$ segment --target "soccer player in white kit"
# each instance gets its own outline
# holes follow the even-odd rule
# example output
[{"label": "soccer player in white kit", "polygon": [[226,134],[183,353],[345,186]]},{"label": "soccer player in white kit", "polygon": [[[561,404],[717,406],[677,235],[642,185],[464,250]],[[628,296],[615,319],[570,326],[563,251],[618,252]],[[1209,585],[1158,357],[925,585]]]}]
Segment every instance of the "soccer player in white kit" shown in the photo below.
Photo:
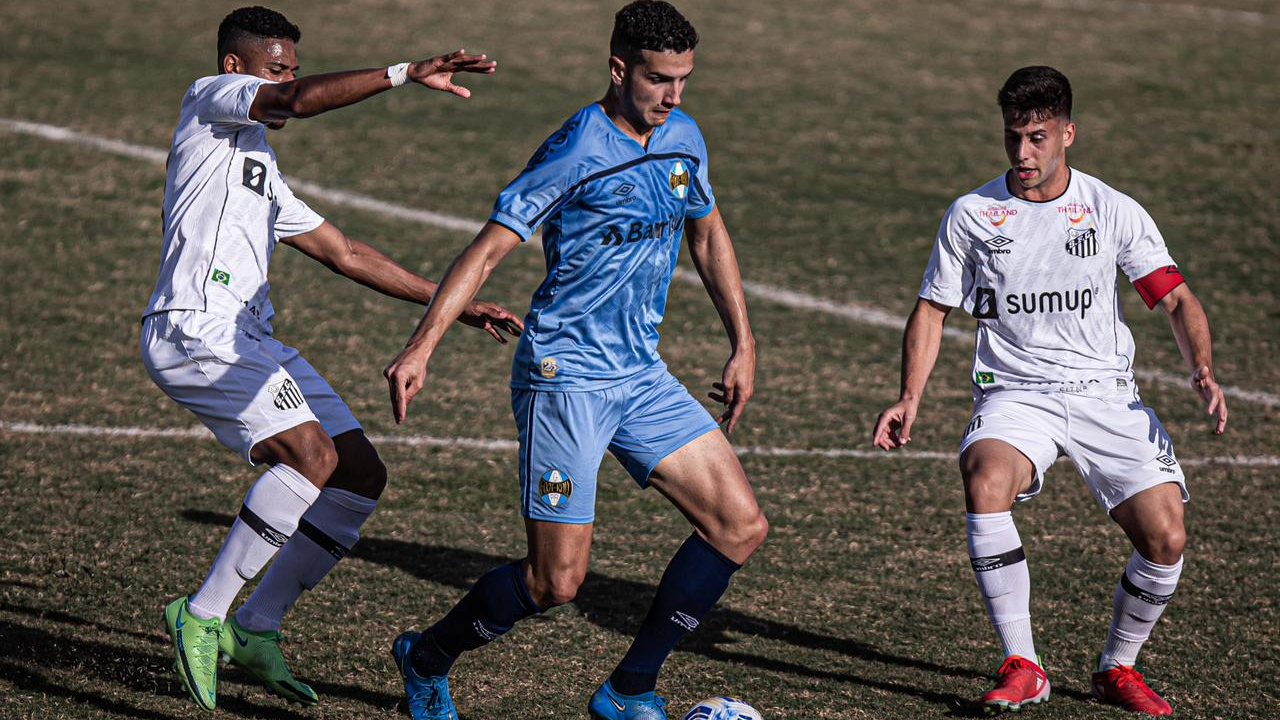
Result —
[{"label": "soccer player in white kit", "polygon": [[[169,603],[164,618],[174,646],[175,668],[193,699],[206,711],[216,705],[217,658],[220,651],[285,699],[306,704],[319,702],[315,692],[292,677],[278,648],[280,620],[304,590],[314,586],[354,544],[386,483],[386,470],[355,417],[328,383],[294,350],[273,337],[266,270],[277,241],[292,246],[344,276],[387,295],[426,305],[437,287],[366,244],[348,237],[294,196],[277,167],[265,130],[357,102],[409,81],[467,98],[470,91],[451,82],[454,72],[492,73],[495,63],[461,51],[419,62],[296,79],[298,30],[283,15],[259,6],[232,11],[218,27],[219,74],[197,79],[184,95],[169,157],[163,210],[164,240],[159,278],[143,317],[140,352],[149,375],[171,398],[193,412],[223,444],[251,463],[269,466],[250,488],[223,545],[198,592]],[[504,342],[522,329],[518,317],[491,303],[475,302],[462,319]],[[279,554],[248,600],[232,617],[226,615],[237,593],[280,549]]]},{"label": "soccer player in white kit", "polygon": [[1123,320],[1116,285],[1116,266],[1121,268],[1149,307],[1165,310],[1195,387],[1222,434],[1227,420],[1226,402],[1214,378],[1209,325],[1203,309],[1184,281],[1151,217],[1132,199],[1066,164],[1066,150],[1075,138],[1069,81],[1059,71],[1040,65],[1016,70],[999,92],[1010,171],[956,200],[944,216],[904,339],[900,400],[879,415],[872,442],[885,450],[906,446],[928,376],[936,361],[945,318],[952,308],[961,306],[978,320],[973,378],[975,406],[960,449],[969,552],[981,594],[1005,655],[995,688],[980,699],[987,712],[1017,709],[1047,700],[1051,687],[1034,648],[1030,618],[1030,576],[1010,508],[1039,494],[1047,468],[1062,454],[1070,458],[1096,499],[1125,532],[1135,548],[1114,593],[1112,619],[1091,686],[1095,696],[1136,712],[1167,715],[1173,711],[1133,667],[1137,654],[1174,592],[1183,565],[1185,480],[1169,438],[1153,411],[1140,403],[1133,373],[1134,341]]}]

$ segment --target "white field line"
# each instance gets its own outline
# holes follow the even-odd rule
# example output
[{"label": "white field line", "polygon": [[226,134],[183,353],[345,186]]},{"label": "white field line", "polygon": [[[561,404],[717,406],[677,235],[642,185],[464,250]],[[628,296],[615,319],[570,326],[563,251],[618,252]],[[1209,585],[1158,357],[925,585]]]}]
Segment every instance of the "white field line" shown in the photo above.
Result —
[{"label": "white field line", "polygon": [[[0,431],[18,434],[39,434],[61,436],[85,436],[111,438],[193,438],[214,440],[212,433],[200,426],[180,428],[94,426],[79,424],[62,424],[48,425],[0,420]],[[788,458],[878,459],[900,461],[955,461],[957,453],[936,451],[903,451],[890,453],[877,450],[846,448],[808,448],[741,446],[734,449],[741,456]],[[368,436],[374,444],[419,447],[458,448],[481,451],[512,452],[519,447],[514,440],[416,435],[390,435],[372,434]],[[1180,463],[1187,466],[1206,465],[1222,465],[1252,467],[1280,467],[1280,456],[1219,456],[1206,458],[1183,458]]]},{"label": "white field line", "polygon": [[1115,0],[1002,0],[1018,5],[1054,10],[1069,10],[1089,12],[1110,12],[1121,13],[1128,12],[1164,18],[1176,18],[1194,21],[1204,21],[1265,27],[1274,27],[1280,25],[1280,15],[1236,9],[1221,8],[1187,3],[1146,2],[1133,0],[1119,2]]},{"label": "white field line", "polygon": [[[744,280],[744,291],[749,296],[795,309],[820,312],[865,324],[902,331],[906,318],[873,307],[852,303],[841,303],[771,285]],[[483,223],[461,217],[410,208],[385,202],[368,196],[331,189],[308,181],[292,180],[291,186],[338,205],[441,228],[466,232],[475,232]],[[0,118],[0,129],[39,137],[53,141],[85,146],[128,157],[162,163],[167,159],[167,153],[157,149],[99,137],[63,128],[4,118]],[[1228,397],[1272,407],[1280,406],[1280,396],[1270,393],[1233,387],[1224,387],[1224,392]],[[1187,387],[1187,380],[1179,375],[1155,371],[1138,370],[1134,373],[1143,381]],[[689,284],[701,284],[696,274],[678,270],[674,278]],[[968,340],[971,335],[955,328],[944,328],[944,336],[957,340]]]}]

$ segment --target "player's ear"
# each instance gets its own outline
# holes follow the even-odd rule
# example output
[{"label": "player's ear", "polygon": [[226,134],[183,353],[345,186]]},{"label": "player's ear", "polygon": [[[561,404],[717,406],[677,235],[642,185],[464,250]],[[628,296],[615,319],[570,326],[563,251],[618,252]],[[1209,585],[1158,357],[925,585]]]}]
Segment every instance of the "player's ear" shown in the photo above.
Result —
[{"label": "player's ear", "polygon": [[620,56],[612,55],[609,60],[609,65],[611,80],[611,84],[616,88],[621,88],[625,81],[627,70],[626,62]]},{"label": "player's ear", "polygon": [[225,74],[235,74],[240,73],[243,63],[237,54],[233,53],[228,53],[223,56],[221,63],[221,71]]},{"label": "player's ear", "polygon": [[1069,147],[1073,144],[1076,128],[1075,124],[1068,120],[1063,126],[1063,147]]}]

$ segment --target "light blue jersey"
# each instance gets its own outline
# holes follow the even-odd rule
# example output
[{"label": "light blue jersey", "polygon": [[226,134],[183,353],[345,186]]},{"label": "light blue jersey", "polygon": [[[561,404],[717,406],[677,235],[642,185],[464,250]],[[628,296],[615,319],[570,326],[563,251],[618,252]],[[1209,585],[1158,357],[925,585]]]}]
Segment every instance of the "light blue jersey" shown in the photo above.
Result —
[{"label": "light blue jersey", "polygon": [[705,143],[694,120],[677,109],[651,134],[647,149],[619,129],[596,102],[581,108],[537,150],[526,168],[499,195],[490,219],[511,229],[526,241],[540,225],[548,274],[534,294],[513,362],[512,388],[567,391],[597,390],[615,385],[661,362],[657,351],[658,333],[686,219],[703,217],[713,210],[714,199],[708,177]]}]

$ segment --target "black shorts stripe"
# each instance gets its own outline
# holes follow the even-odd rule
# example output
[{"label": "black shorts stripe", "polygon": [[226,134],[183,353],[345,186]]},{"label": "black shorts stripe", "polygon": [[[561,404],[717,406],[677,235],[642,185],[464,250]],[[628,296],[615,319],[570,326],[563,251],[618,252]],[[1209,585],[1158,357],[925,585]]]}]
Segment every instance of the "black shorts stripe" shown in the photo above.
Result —
[{"label": "black shorts stripe", "polygon": [[238,518],[247,525],[266,541],[276,547],[281,547],[290,537],[274,528],[245,505],[242,505]]},{"label": "black shorts stripe", "polygon": [[336,559],[341,560],[350,549],[344,546],[303,517],[299,522],[298,531]]},{"label": "black shorts stripe", "polygon": [[1152,605],[1161,606],[1167,604],[1172,597],[1172,594],[1162,595],[1150,592],[1142,589],[1138,587],[1128,578],[1127,573],[1123,573],[1121,579],[1120,584],[1126,593],[1142,601]]},{"label": "black shorts stripe", "polygon": [[980,573],[995,570],[1025,561],[1025,555],[1022,545],[1016,548],[999,555],[971,558],[971,563],[974,571]]},{"label": "black shorts stripe", "polygon": [[525,478],[524,491],[522,495],[522,515],[528,517],[530,509],[531,497],[533,491],[532,478],[533,473],[532,460],[532,450],[534,442],[535,405],[539,392],[530,390],[530,396],[526,427],[525,464]]}]

